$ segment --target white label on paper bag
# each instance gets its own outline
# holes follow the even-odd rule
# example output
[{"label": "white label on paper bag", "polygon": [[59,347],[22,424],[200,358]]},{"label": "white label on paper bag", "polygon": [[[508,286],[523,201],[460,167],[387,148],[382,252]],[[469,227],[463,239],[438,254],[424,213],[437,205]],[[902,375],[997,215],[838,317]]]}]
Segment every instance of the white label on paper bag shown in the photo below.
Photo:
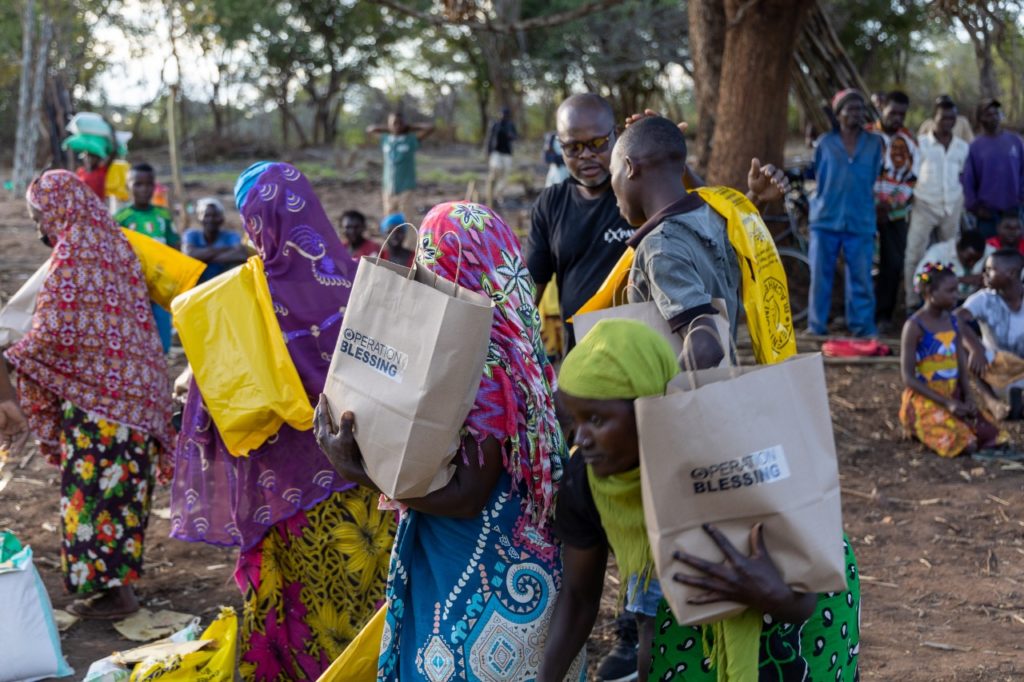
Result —
[{"label": "white label on paper bag", "polygon": [[724,461],[704,467],[696,467],[690,472],[694,494],[712,493],[740,489],[752,486],[772,483],[789,478],[790,470],[782,446],[777,445],[737,458]]},{"label": "white label on paper bag", "polygon": [[393,347],[351,328],[345,328],[338,352],[346,355],[364,364],[373,370],[397,383],[401,383],[409,361],[408,355]]}]

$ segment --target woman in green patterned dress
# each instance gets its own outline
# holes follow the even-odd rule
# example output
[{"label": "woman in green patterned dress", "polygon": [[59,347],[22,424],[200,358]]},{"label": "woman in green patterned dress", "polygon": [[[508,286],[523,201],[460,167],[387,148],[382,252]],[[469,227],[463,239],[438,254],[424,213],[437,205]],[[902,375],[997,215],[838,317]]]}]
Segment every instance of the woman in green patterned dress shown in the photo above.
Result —
[{"label": "woman in green patterned dress", "polygon": [[[696,569],[698,576],[675,573],[672,579],[706,591],[691,603],[736,602],[751,607],[738,616],[706,626],[683,626],[677,623],[661,594],[647,538],[639,480],[639,448],[633,399],[660,394],[680,368],[668,343],[644,324],[627,320],[605,320],[598,323],[564,360],[558,379],[563,403],[576,424],[576,446],[556,505],[555,532],[563,543],[563,586],[555,606],[539,682],[559,679],[567,662],[583,646],[596,620],[609,547],[614,552],[626,594],[626,609],[635,612],[641,625],[638,679],[696,682],[751,682],[830,681],[852,682],[858,678],[860,588],[855,561],[846,538],[847,592],[809,595],[795,591],[785,584],[766,549],[759,524],[751,530],[751,556],[741,553],[712,524],[704,527],[728,559],[718,564],[679,552],[679,568]],[[839,538],[821,544],[839,550]],[[716,643],[715,632],[724,633]]]}]

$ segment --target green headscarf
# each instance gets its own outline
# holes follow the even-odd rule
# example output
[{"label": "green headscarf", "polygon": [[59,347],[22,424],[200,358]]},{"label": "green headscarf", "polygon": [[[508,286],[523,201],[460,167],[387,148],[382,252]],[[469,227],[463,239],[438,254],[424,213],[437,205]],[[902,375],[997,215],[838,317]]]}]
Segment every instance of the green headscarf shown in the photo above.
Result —
[{"label": "green headscarf", "polygon": [[[577,398],[605,400],[628,399],[663,394],[667,383],[679,372],[679,366],[670,344],[650,327],[637,321],[621,319],[606,319],[597,323],[593,328],[565,358],[559,374],[559,389]],[[645,525],[641,493],[639,468],[606,477],[597,477],[588,465],[588,482],[605,531],[622,575],[626,577],[637,575],[639,589],[645,589],[655,569]],[[624,595],[627,579],[621,582],[620,598]]]},{"label": "green headscarf", "polygon": [[679,373],[679,364],[669,343],[656,332],[641,322],[623,319],[605,319],[598,322],[593,328],[566,357],[559,372],[559,386],[561,390],[575,397],[586,399],[634,399],[640,397],[663,394],[667,383]]},{"label": "green headscarf", "polygon": [[[598,400],[633,399],[664,394],[666,386],[680,371],[679,364],[669,343],[647,325],[633,320],[606,319],[597,323],[566,357],[559,373],[559,389],[573,397]],[[595,475],[588,465],[588,482],[606,534],[623,578],[620,589],[624,591],[629,576],[637,575],[638,589],[645,589],[654,572],[654,565],[643,512],[639,468],[602,478]],[[757,679],[761,616],[751,609],[734,617],[707,626],[716,645],[706,652],[713,662],[719,682],[753,682]]]}]

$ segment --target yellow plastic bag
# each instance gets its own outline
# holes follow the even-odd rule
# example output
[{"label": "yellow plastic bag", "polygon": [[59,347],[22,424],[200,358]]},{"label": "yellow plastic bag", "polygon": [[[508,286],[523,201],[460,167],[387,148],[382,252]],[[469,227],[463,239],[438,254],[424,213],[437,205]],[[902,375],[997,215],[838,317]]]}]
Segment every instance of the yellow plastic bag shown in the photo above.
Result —
[{"label": "yellow plastic bag", "polygon": [[377,678],[378,664],[387,608],[380,609],[349,644],[344,651],[318,679],[317,682],[375,682]]},{"label": "yellow plastic bag", "polygon": [[[706,187],[695,190],[712,208],[726,219],[728,237],[739,261],[742,274],[742,299],[756,360],[761,364],[779,362],[796,353],[796,343],[789,300],[787,280],[772,237],[754,205],[742,194],[728,187]],[[620,258],[599,289],[576,314],[609,308],[619,299],[626,288],[635,253],[631,247]]]},{"label": "yellow plastic bag", "polygon": [[206,263],[190,257],[154,239],[126,228],[121,229],[127,238],[140,262],[150,298],[165,309],[170,310],[172,300],[177,296],[193,288],[206,268]]},{"label": "yellow plastic bag", "polygon": [[738,258],[742,275],[742,298],[756,361],[762,365],[782,361],[796,353],[796,342],[791,313],[787,279],[772,236],[754,205],[741,193],[729,187],[703,187],[695,190],[710,206],[727,220],[728,236]]},{"label": "yellow plastic bag", "polygon": [[312,428],[313,409],[289,353],[276,317],[260,257],[252,257],[242,266],[222,274],[176,298],[172,304],[173,319],[207,408],[229,452],[236,456],[244,456],[261,445],[286,423],[299,431]]},{"label": "yellow plastic bag", "polygon": [[219,615],[201,635],[201,640],[213,640],[213,643],[198,651],[183,655],[173,655],[157,660],[145,660],[136,665],[128,682],[148,682],[152,680],[163,682],[192,682],[199,680],[206,682],[234,682],[236,669],[238,638],[238,625],[235,610],[229,607],[222,607]]},{"label": "yellow plastic bag", "polygon": [[109,164],[105,180],[105,192],[108,197],[112,196],[121,201],[128,201],[131,197],[128,189],[127,182],[128,174],[130,170],[130,164],[126,161],[122,159],[116,159]]},{"label": "yellow plastic bag", "polygon": [[538,307],[541,318],[541,334],[545,347],[545,351],[549,357],[560,357],[563,349],[564,332],[561,317],[557,284],[554,278],[546,286]]}]

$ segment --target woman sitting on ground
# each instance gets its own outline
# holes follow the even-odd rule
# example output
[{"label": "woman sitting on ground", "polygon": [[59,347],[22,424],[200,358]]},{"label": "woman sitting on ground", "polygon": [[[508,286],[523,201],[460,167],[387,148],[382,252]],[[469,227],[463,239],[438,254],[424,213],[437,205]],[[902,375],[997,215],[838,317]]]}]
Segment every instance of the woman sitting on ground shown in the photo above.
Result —
[{"label": "woman sitting on ground", "polygon": [[952,265],[926,264],[916,278],[916,288],[924,301],[923,307],[909,318],[904,325],[901,342],[902,379],[905,386],[899,416],[907,436],[915,438],[942,457],[952,457],[1006,442],[1008,437],[983,416],[967,395],[966,352],[959,333],[959,325],[952,313],[958,293],[958,279]]}]

